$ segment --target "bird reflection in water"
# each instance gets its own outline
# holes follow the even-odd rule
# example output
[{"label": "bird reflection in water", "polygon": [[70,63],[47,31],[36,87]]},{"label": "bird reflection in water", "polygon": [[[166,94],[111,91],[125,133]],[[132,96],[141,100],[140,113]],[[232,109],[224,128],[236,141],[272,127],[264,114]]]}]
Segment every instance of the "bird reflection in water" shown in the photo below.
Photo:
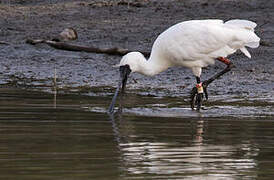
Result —
[{"label": "bird reflection in water", "polygon": [[[221,177],[232,179],[236,178],[240,170],[245,169],[251,169],[257,166],[255,160],[248,156],[242,159],[236,158],[235,153],[242,150],[243,144],[238,144],[232,145],[223,143],[219,145],[214,143],[216,139],[209,134],[210,124],[209,120],[202,117],[194,119],[178,119],[168,118],[164,121],[165,118],[158,117],[152,117],[132,116],[122,113],[123,109],[122,103],[124,98],[122,96],[119,101],[119,109],[112,115],[110,115],[110,120],[112,124],[114,137],[120,154],[121,163],[120,168],[128,175],[133,175],[141,178],[145,178],[149,176],[167,175],[171,178],[185,178],[189,179],[196,178],[204,178],[217,179]],[[253,145],[245,143],[244,147]],[[212,128],[216,127],[212,124]],[[250,152],[244,152],[248,154]]]}]

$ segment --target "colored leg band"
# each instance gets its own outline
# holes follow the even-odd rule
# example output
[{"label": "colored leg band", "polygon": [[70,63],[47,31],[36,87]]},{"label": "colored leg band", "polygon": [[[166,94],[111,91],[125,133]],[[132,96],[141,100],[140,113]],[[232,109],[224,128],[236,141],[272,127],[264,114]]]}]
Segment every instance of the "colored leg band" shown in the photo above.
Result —
[{"label": "colored leg band", "polygon": [[200,84],[196,84],[196,86],[198,94],[203,93],[203,88],[202,83],[198,83]]}]

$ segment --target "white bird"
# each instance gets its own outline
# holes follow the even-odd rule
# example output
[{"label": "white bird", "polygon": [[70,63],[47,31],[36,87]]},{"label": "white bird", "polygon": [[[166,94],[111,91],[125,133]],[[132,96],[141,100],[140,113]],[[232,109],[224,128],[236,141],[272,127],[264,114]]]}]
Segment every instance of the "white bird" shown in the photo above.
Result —
[{"label": "white bird", "polygon": [[[234,66],[226,57],[231,54],[235,53],[239,48],[248,58],[252,58],[246,47],[255,48],[259,47],[260,38],[254,33],[254,29],[257,25],[256,23],[246,20],[240,20],[236,19],[225,22],[212,19],[214,20],[194,20],[186,21],[173,25],[158,36],[153,45],[150,56],[148,60],[139,52],[131,52],[123,56],[118,66],[120,66],[120,81],[109,108],[109,112],[113,113],[114,106],[119,89],[122,84],[122,94],[124,91],[128,75],[132,72],[140,73],[144,75],[151,76],[155,75],[173,66],[183,66],[191,69],[197,81],[196,87],[194,87],[191,93],[191,106],[193,110],[196,102],[198,111],[200,109],[204,92],[207,100],[207,85],[230,70]],[[201,83],[200,79],[202,68],[214,63],[216,59],[228,65],[225,69],[206,81]]]}]

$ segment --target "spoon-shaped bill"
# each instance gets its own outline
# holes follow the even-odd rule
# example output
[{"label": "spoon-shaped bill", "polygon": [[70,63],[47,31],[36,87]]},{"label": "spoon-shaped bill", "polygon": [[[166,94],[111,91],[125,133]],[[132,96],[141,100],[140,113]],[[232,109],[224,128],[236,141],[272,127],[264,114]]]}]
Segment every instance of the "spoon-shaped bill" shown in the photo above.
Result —
[{"label": "spoon-shaped bill", "polygon": [[115,92],[110,105],[108,111],[108,113],[112,114],[114,112],[114,108],[115,104],[118,94],[119,90],[122,84],[122,91],[121,91],[123,94],[125,89],[128,76],[130,74],[131,70],[129,66],[130,65],[122,65],[124,66],[120,66],[119,72],[120,70],[120,76],[117,88]]}]

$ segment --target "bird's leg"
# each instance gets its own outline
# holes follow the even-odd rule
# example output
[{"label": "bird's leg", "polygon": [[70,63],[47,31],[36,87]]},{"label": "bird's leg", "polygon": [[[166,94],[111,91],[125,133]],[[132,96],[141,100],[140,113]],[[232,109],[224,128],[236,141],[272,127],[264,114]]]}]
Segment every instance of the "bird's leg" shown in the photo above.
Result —
[{"label": "bird's leg", "polygon": [[[202,104],[204,89],[203,91],[203,86],[201,82],[200,77],[197,76],[196,79],[197,82],[196,87],[193,88],[191,92],[191,107],[193,110],[196,103],[197,105],[197,110],[200,110]],[[196,100],[195,98],[196,96]]]},{"label": "bird's leg", "polygon": [[234,67],[236,66],[228,59],[223,57],[220,57],[216,59],[223,63],[227,65],[225,69],[218,73],[214,75],[214,76],[203,82],[203,86],[205,90],[206,94],[204,95],[206,95],[206,99],[208,99],[207,91],[206,90],[207,86],[215,80],[219,78],[223,75],[228,72]]},{"label": "bird's leg", "polygon": [[[201,110],[200,109],[202,103],[203,97],[203,92],[205,95],[206,100],[208,99],[207,86],[215,80],[222,76],[223,75],[231,70],[231,69],[236,66],[228,59],[223,57],[220,57],[216,59],[223,63],[227,65],[227,67],[223,70],[207,80],[202,83],[200,82],[200,78],[198,77],[196,77],[197,81],[197,83],[196,87],[193,88],[191,92],[191,107],[193,110],[196,103],[197,105],[197,110]],[[200,87],[201,85],[202,87],[202,88]],[[201,90],[198,89],[200,88]],[[196,100],[195,98],[196,96]]]}]

